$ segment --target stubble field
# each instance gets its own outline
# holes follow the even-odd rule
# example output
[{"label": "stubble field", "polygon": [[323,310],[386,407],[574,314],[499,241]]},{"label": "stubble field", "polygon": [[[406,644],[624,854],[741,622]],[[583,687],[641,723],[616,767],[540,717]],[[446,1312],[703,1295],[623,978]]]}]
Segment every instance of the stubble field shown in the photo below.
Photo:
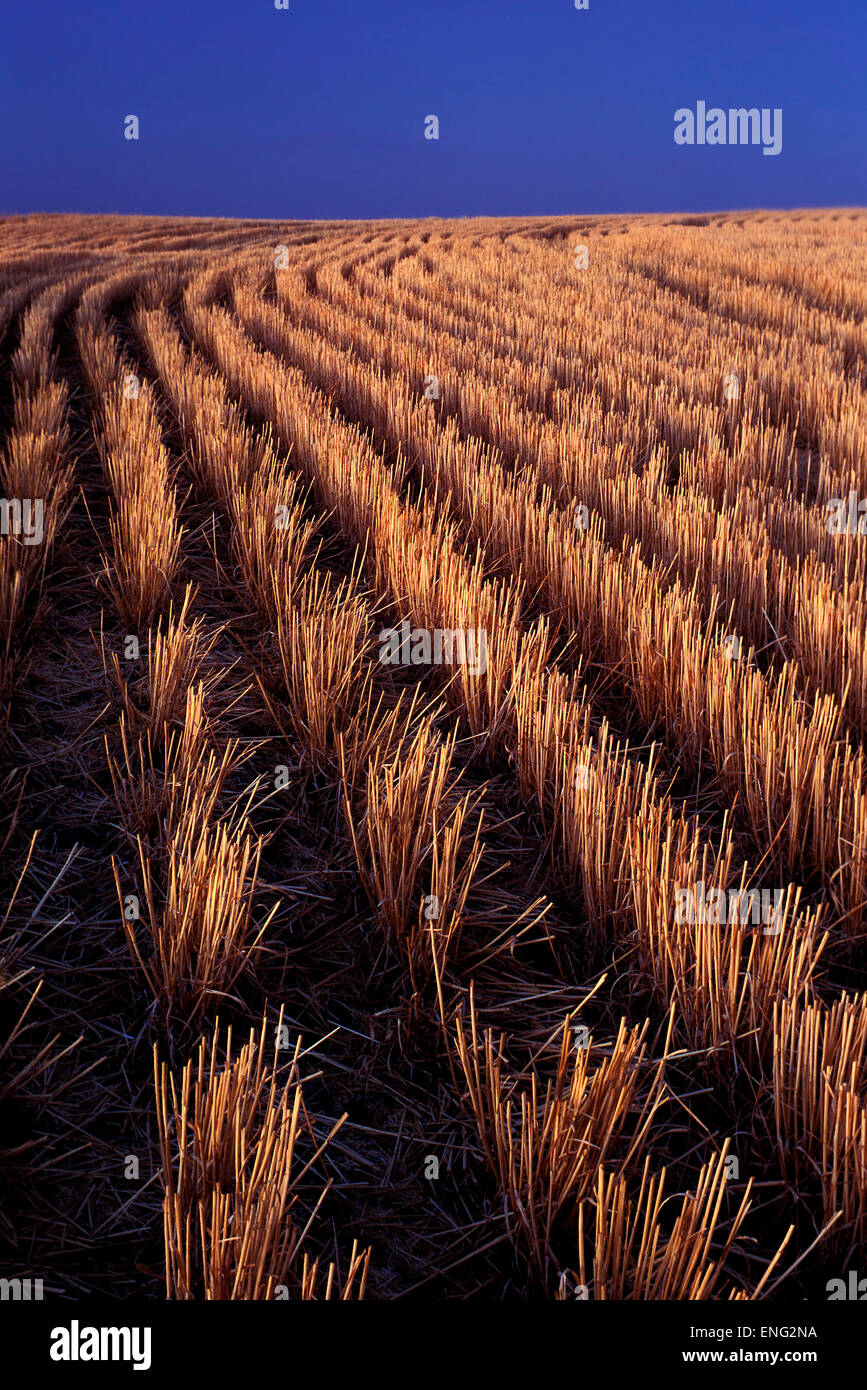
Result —
[{"label": "stubble field", "polygon": [[45,1297],[268,1299],[819,1299],[863,1259],[867,1197],[867,662],[867,213],[848,211],[370,223],[283,223],[36,216],[0,220],[0,1276],[43,1281]]}]

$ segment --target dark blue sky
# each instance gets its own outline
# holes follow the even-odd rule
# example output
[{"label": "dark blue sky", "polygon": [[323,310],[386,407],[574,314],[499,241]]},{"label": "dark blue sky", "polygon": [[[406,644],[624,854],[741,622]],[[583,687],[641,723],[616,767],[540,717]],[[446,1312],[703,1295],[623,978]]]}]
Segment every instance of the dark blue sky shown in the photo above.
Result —
[{"label": "dark blue sky", "polygon": [[[589,11],[575,11],[573,0],[289,0],[289,11],[276,11],[272,0],[91,0],[64,5],[19,0],[4,14],[0,55],[0,212],[71,211],[284,218],[362,218],[863,205],[867,167],[867,0],[590,0]],[[783,152],[770,158],[757,147],[678,147],[673,143],[674,111],[702,99],[710,105],[783,108]],[[123,118],[140,116],[140,141],[123,139]],[[424,117],[440,117],[440,141],[424,140]]]}]

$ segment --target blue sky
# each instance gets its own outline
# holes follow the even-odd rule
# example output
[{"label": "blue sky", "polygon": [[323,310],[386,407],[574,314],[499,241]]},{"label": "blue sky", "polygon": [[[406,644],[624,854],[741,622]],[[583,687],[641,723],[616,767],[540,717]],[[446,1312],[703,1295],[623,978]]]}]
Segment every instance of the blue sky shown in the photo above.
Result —
[{"label": "blue sky", "polygon": [[[293,0],[279,12],[271,0],[86,0],[70,6],[30,3],[6,8],[0,52],[0,212],[68,211],[283,218],[367,218],[864,205],[867,167],[867,0],[644,0],[590,0],[589,11],[576,11],[573,0]],[[783,148],[768,158],[756,147],[677,147],[673,141],[674,111],[701,99],[713,105],[783,108]],[[129,113],[140,117],[140,140],[124,140],[123,121]],[[424,140],[424,119],[439,116],[440,140]]]}]

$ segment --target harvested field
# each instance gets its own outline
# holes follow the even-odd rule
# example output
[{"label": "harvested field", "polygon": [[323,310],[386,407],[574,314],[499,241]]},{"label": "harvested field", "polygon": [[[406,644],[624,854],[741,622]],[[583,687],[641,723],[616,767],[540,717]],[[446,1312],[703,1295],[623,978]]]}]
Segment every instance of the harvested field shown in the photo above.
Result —
[{"label": "harvested field", "polygon": [[867,1224],[867,212],[815,212],[314,224],[45,215],[0,219],[0,1276],[40,1279],[52,1298],[296,1300],[811,1300],[863,1257]]}]

